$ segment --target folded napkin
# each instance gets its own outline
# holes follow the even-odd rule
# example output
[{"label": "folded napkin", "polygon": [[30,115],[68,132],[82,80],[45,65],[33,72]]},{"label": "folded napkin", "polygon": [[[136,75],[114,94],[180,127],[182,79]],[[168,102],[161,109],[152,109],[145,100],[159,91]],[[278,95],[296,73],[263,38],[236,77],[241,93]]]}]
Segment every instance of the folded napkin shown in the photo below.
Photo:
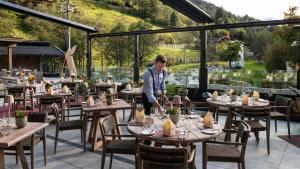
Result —
[{"label": "folded napkin", "polygon": [[212,100],[217,100],[218,96],[218,92],[216,91],[214,91],[212,95],[210,96],[212,96]]},{"label": "folded napkin", "polygon": [[227,93],[230,95],[233,95],[231,94],[235,91],[233,89],[229,89],[231,90]]},{"label": "folded napkin", "polygon": [[94,106],[95,104],[94,100],[92,96],[89,96],[87,100],[87,106]]},{"label": "folded napkin", "polygon": [[63,88],[63,93],[68,93],[69,91],[69,89],[65,84]]},{"label": "folded napkin", "polygon": [[211,113],[211,112],[208,111],[205,116],[203,120],[204,127],[212,128],[213,127],[214,119]]},{"label": "folded napkin", "polygon": [[253,97],[255,101],[259,101],[259,96],[260,98],[259,92],[255,91],[253,93]]},{"label": "folded napkin", "polygon": [[126,86],[126,90],[130,91],[131,89],[131,84],[129,82]]},{"label": "folded napkin", "polygon": [[109,78],[106,83],[109,85],[113,84],[112,83],[112,82]]},{"label": "folded napkin", "polygon": [[242,97],[242,105],[248,105],[249,101],[248,95],[244,94]]},{"label": "folded napkin", "polygon": [[145,116],[144,109],[140,110],[136,110],[135,114],[135,118],[137,123],[143,123]]},{"label": "folded napkin", "polygon": [[47,94],[53,95],[54,93],[54,91],[52,87],[49,87],[47,92],[49,93]]},{"label": "folded napkin", "polygon": [[169,119],[164,120],[163,129],[163,135],[165,136],[169,136],[167,137],[175,135],[175,130],[176,128],[173,122],[168,118]]}]

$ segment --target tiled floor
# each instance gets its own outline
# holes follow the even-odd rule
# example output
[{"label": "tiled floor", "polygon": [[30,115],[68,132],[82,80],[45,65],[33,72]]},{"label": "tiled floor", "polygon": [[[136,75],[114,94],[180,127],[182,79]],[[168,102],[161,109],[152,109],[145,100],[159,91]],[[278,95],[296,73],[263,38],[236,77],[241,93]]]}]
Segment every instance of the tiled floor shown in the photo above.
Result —
[{"label": "tiled floor", "polygon": [[[55,129],[53,125],[47,129],[48,138],[47,141],[47,154],[48,164],[44,167],[43,161],[42,148],[42,144],[40,144],[36,147],[35,156],[35,168],[48,169],[82,169],[80,168],[89,169],[99,169],[101,162],[101,149],[94,152],[87,151],[86,153],[83,152],[82,145],[80,141],[80,131],[65,131],[60,133],[60,138],[57,149],[57,154],[53,155],[54,139],[54,135]],[[286,135],[287,133],[286,123],[283,121],[278,121],[278,132],[275,134],[273,121],[272,120],[271,129],[271,152],[269,156],[267,153],[265,132],[260,133],[261,140],[259,145],[257,145],[253,135],[249,138],[246,153],[246,169],[300,169],[300,149],[292,145],[277,137],[277,135]],[[112,168],[119,169],[129,169],[134,168],[134,159],[132,156],[116,155],[114,157]],[[209,162],[208,169],[233,169],[237,168],[237,165],[232,163],[225,163]],[[5,156],[6,168],[15,169],[21,168],[21,165],[16,165],[14,156]],[[202,146],[199,142],[197,145],[196,162],[196,167],[202,169],[201,158]],[[300,123],[291,122],[291,127],[292,135],[300,134]],[[107,155],[106,162],[106,168],[108,168],[109,160]],[[221,117],[221,123],[224,124],[225,117]],[[120,110],[120,119],[122,113]],[[28,157],[28,162],[30,162],[30,158]],[[223,139],[222,135],[219,139]]]}]

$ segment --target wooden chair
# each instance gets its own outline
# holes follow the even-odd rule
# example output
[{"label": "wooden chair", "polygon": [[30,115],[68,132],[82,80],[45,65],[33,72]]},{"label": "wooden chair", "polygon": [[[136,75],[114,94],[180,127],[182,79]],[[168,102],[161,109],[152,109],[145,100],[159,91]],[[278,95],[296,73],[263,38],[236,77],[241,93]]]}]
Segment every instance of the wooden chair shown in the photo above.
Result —
[{"label": "wooden chair", "polygon": [[[236,137],[235,142],[211,141],[209,141],[203,142],[202,156],[203,160],[202,162],[203,166],[203,169],[207,169],[207,163],[208,161],[229,162],[235,162],[238,164],[238,168],[241,169],[239,168],[245,169],[245,153],[249,135],[250,130],[251,132],[251,128],[246,122],[242,121],[239,125]],[[236,132],[231,129],[224,129],[225,132]]]},{"label": "wooden chair", "polygon": [[[111,115],[107,115],[107,116],[101,119],[99,123],[100,123],[100,128],[102,136],[103,144],[103,151],[102,156],[101,169],[104,169],[105,163],[105,158],[107,153],[111,153],[110,159],[110,163],[109,168],[111,168],[112,164],[113,154],[125,154],[134,155],[136,159],[136,146],[138,139],[131,135],[119,135],[115,134],[114,129],[118,126],[127,126],[121,124],[117,125],[113,116]],[[135,138],[133,139],[121,139],[122,138]],[[116,139],[117,136],[119,139]]]},{"label": "wooden chair", "polygon": [[[244,118],[248,118],[249,119],[244,121],[251,127],[251,132],[253,132],[256,138],[257,145],[259,142],[259,132],[262,131],[266,131],[267,145],[267,150],[269,155],[270,151],[270,109],[269,107],[263,108],[255,108],[245,107],[244,109],[243,107],[242,113],[241,120],[244,120]],[[261,122],[260,124],[260,121],[264,121],[265,122],[264,126]]]},{"label": "wooden chair", "polygon": [[290,131],[290,115],[291,103],[292,99],[287,97],[277,95],[274,103],[271,107],[271,113],[270,116],[272,117],[270,118],[275,120],[275,130],[277,133],[277,119],[280,119],[285,118],[285,119],[287,122],[288,132],[289,138],[291,138]]},{"label": "wooden chair", "polygon": [[[35,152],[34,154],[35,145],[36,145],[42,141],[43,143],[43,148],[44,164],[47,165],[47,154],[46,149],[47,151],[46,144],[46,129],[43,129],[41,132],[37,133],[31,137],[25,140],[23,148],[25,152],[25,155],[30,155],[31,157],[31,169],[34,169],[34,162]],[[40,122],[45,123],[47,119],[47,112],[34,112],[30,113],[29,111],[28,116],[28,122]],[[12,146],[12,147],[7,148],[5,152],[6,155],[15,155],[16,157],[16,162],[18,165],[18,157],[16,151],[16,146]],[[15,153],[14,153],[11,151],[15,151]]]},{"label": "wooden chair", "polygon": [[78,115],[70,115],[66,117],[80,117],[79,119],[71,120],[64,120],[65,115],[63,115],[65,110],[59,110],[57,104],[54,103],[52,106],[52,113],[54,114],[56,121],[55,143],[54,148],[54,154],[56,154],[57,143],[59,134],[59,131],[70,130],[81,130],[81,141],[83,141],[84,153],[86,149],[86,125],[83,120],[82,108],[73,108],[69,110],[80,110],[80,114]]},{"label": "wooden chair", "polygon": [[166,169],[170,168],[175,169],[186,169],[191,168],[195,169],[195,164],[194,166],[195,158],[196,147],[195,145],[191,145],[187,147],[174,148],[170,148],[154,147],[147,145],[139,143],[137,147],[137,161],[138,169],[148,168],[151,169],[155,169],[157,168],[162,169]]},{"label": "wooden chair", "polygon": [[77,83],[75,82],[61,82],[61,87],[64,88],[62,87],[67,86],[71,92],[72,94],[72,98],[71,96],[70,101],[75,102],[75,103],[78,102],[78,96]]},{"label": "wooden chair", "polygon": [[4,101],[6,94],[6,89],[5,85],[1,83],[1,80],[0,83],[0,98],[4,99],[3,100],[3,108],[5,105],[5,101]]},{"label": "wooden chair", "polygon": [[8,95],[13,95],[14,97],[14,109],[19,108],[19,106],[22,102],[25,109],[26,105],[26,99],[25,88],[23,87],[10,87],[6,89],[8,90],[7,91]]}]

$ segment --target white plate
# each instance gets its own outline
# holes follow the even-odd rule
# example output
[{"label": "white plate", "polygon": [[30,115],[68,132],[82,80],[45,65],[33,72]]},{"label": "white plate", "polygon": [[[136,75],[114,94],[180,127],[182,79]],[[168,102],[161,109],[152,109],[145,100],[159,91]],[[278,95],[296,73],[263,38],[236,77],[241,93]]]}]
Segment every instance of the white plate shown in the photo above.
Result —
[{"label": "white plate", "polygon": [[190,115],[189,117],[190,119],[194,119],[199,118],[199,115]]},{"label": "white plate", "polygon": [[121,101],[121,99],[114,99],[114,101]]},{"label": "white plate", "polygon": [[213,128],[206,128],[208,129],[203,129],[202,132],[206,134],[214,134],[218,132],[218,130]]},{"label": "white plate", "polygon": [[155,133],[155,131],[151,129],[146,129],[140,132],[142,133],[140,134],[145,135],[154,135]]},{"label": "white plate", "polygon": [[81,102],[82,104],[86,104],[88,102]]}]

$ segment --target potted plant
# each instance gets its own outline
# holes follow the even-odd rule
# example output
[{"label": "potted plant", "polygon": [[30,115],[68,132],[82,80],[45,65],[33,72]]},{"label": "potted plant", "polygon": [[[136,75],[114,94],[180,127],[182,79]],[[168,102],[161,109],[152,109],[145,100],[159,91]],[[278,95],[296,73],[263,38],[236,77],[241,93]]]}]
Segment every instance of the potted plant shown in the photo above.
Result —
[{"label": "potted plant", "polygon": [[30,75],[28,78],[28,82],[31,84],[34,84],[35,78],[35,76],[34,75]]},{"label": "potted plant", "polygon": [[169,116],[171,120],[174,124],[178,124],[177,123],[179,119],[180,112],[180,108],[174,107],[167,109],[166,114],[169,114]]},{"label": "potted plant", "polygon": [[22,128],[26,126],[27,122],[27,113],[23,110],[17,110],[15,113],[15,123],[17,127],[18,128]]},{"label": "potted plant", "polygon": [[45,85],[45,88],[47,92],[49,88],[53,86],[52,85],[51,82],[47,81],[44,81]]}]

